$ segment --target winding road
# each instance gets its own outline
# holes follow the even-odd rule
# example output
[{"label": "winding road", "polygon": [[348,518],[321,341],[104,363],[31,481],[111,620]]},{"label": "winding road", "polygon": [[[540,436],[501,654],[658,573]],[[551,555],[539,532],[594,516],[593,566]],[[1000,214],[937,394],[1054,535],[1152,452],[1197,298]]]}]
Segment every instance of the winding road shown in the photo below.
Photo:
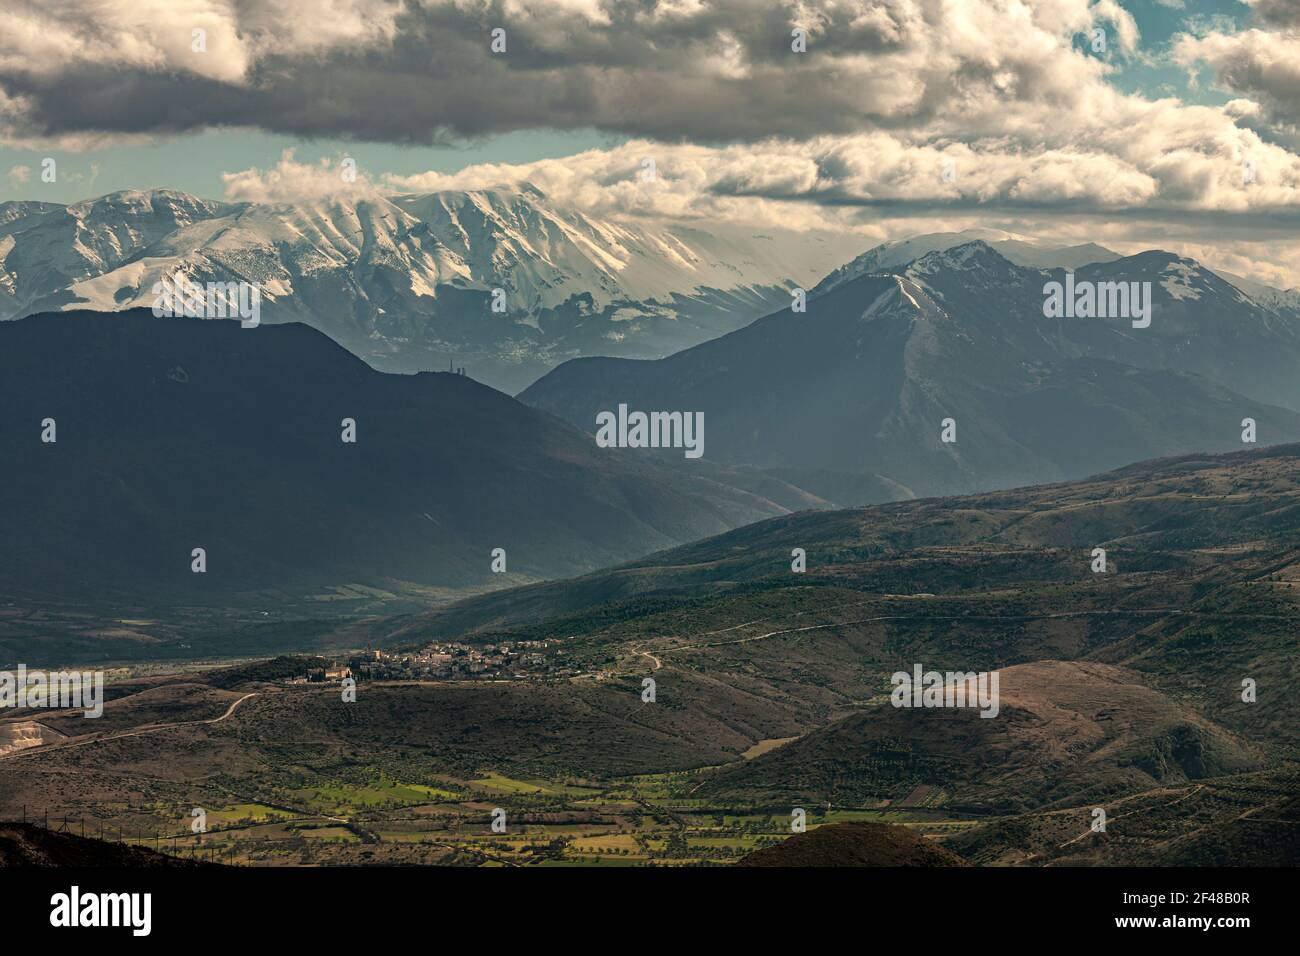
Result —
[{"label": "winding road", "polygon": [[233,715],[239,706],[251,697],[256,696],[256,692],[250,692],[232,702],[223,714],[218,717],[194,721],[184,721],[153,725],[103,736],[86,737],[78,738],[62,743],[27,748],[2,756],[0,760],[18,759],[22,757],[62,750],[113,740],[150,734],[180,727],[187,727],[220,723]]}]

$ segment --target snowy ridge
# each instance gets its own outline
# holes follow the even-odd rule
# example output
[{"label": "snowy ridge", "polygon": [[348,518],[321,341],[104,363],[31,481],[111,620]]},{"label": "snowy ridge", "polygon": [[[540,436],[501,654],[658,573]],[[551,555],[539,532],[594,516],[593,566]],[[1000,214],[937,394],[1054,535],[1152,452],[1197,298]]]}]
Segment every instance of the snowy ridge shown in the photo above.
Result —
[{"label": "snowy ridge", "polygon": [[[660,226],[597,220],[578,211],[551,208],[534,188],[528,187],[345,200],[335,199],[292,204],[222,204],[167,191],[118,193],[69,206],[11,203],[0,207],[0,235],[20,244],[50,245],[62,254],[52,263],[69,284],[101,279],[80,289],[97,297],[68,303],[66,308],[121,309],[123,290],[139,292],[137,283],[154,277],[157,267],[140,271],[134,259],[148,250],[150,260],[172,260],[175,268],[225,268],[250,281],[382,266],[408,271],[413,292],[436,296],[439,285],[452,284],[481,289],[505,287],[524,309],[554,307],[575,295],[590,294],[598,307],[618,299],[668,301],[675,295],[816,278],[826,262],[827,247],[847,251],[860,244],[852,237],[760,236],[748,229],[724,228],[708,232],[688,226]],[[23,265],[0,257],[0,280],[24,286]],[[110,280],[105,274],[132,265]],[[54,289],[31,289],[38,296]]]},{"label": "snowy ridge", "polygon": [[[0,203],[0,319],[42,311],[80,309],[107,311],[152,305],[154,283],[179,272],[192,281],[243,281],[259,284],[272,307],[267,321],[306,321],[375,363],[405,371],[445,366],[445,355],[476,356],[476,367],[491,384],[495,368],[535,356],[538,375],[556,361],[582,354],[663,354],[733,330],[765,312],[794,285],[810,286],[832,266],[861,251],[861,240],[849,234],[784,232],[731,226],[700,227],[602,219],[550,203],[538,189],[526,184],[518,188],[323,199],[289,204],[219,203],[165,190],[122,192],[66,206],[43,203]],[[507,312],[500,316],[485,307],[486,298],[498,287],[506,292]]]}]

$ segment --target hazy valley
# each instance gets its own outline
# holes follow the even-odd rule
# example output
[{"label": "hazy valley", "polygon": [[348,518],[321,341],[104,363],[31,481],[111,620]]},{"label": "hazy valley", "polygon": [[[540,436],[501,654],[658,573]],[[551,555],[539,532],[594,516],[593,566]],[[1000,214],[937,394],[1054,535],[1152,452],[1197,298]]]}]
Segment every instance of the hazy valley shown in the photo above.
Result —
[{"label": "hazy valley", "polygon": [[[0,502],[0,661],[109,669],[103,717],[23,709],[0,720],[0,818],[49,814],[171,858],[264,864],[671,865],[797,860],[920,865],[1283,863],[1295,860],[1295,591],[1299,570],[1300,390],[1300,310],[1293,296],[1157,250],[1126,257],[1094,244],[1061,246],[985,231],[927,235],[874,247],[818,279],[805,264],[703,239],[682,259],[683,238],[563,216],[529,190],[302,207],[217,204],[155,191],[66,207],[6,207],[9,309],[51,309],[0,324],[0,435],[8,477]],[[152,315],[151,283],[179,268],[193,279],[255,277],[268,289],[266,324]],[[891,676],[914,668],[1000,676],[998,712],[891,707]],[[673,448],[600,447],[596,415],[621,407],[701,415],[700,458]],[[1052,281],[1148,288],[1146,316],[1047,317],[1044,290]],[[95,848],[15,829],[15,854],[74,858]],[[524,311],[491,317],[494,275]],[[806,311],[778,260],[807,279]],[[498,384],[534,382],[514,399],[476,378]],[[197,839],[188,825],[195,807],[208,823]],[[433,371],[447,354],[468,373]],[[641,265],[611,266],[612,248]]]},{"label": "hazy valley", "polygon": [[[648,863],[728,862],[789,836],[792,810],[803,808],[811,825],[851,821],[899,823],[972,863],[1293,862],[1297,713],[1288,700],[1297,676],[1293,640],[1300,558],[1300,447],[1289,446],[1217,457],[1195,456],[1143,464],[1072,484],[778,517],[585,577],[490,594],[439,611],[345,624],[326,641],[339,648],[382,647],[399,657],[451,639],[482,649],[536,642],[538,658],[509,677],[360,680],[355,703],[342,703],[338,685],[300,682],[314,664],[303,657],[231,666],[131,667],[117,673],[100,723],[70,715],[42,721],[66,738],[5,756],[4,812],[13,817],[22,805],[136,834],[137,843],[186,853],[189,807],[207,808],[206,852],[245,862]],[[918,661],[938,669],[1001,670],[1003,712],[993,721],[969,711],[901,710],[889,705],[889,675]],[[500,807],[511,822],[505,835],[489,829],[489,812]],[[1241,701],[1241,680],[1258,678],[1258,702]],[[1107,549],[1108,572],[1090,569],[1094,546]],[[1089,829],[1096,806],[1111,820],[1104,835]],[[792,572],[791,549],[806,549],[807,571]],[[332,650],[322,660],[355,658],[365,653]],[[655,681],[655,701],[644,702],[645,678]]]}]

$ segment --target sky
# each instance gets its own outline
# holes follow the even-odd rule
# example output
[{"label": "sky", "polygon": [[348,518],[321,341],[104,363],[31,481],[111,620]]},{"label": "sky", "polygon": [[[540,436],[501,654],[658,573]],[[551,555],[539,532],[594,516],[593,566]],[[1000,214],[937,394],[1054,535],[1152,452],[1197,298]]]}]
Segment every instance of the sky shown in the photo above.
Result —
[{"label": "sky", "polygon": [[[1159,246],[1283,287],[1300,286],[1300,0],[339,0],[6,0],[0,12],[0,197],[69,203],[122,189],[169,188],[228,201],[306,201],[332,196],[532,183],[557,201],[603,216],[740,222],[861,232],[865,242],[981,225],[1062,242],[1096,241],[1126,253]],[[346,158],[356,162],[355,182],[340,175]],[[40,176],[46,158],[55,161],[55,182]]]}]

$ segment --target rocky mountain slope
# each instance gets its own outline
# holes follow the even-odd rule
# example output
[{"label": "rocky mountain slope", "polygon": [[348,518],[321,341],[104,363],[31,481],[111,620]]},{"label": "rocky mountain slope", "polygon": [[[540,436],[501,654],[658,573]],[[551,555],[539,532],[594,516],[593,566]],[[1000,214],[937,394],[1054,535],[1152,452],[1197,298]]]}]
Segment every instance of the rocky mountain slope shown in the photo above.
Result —
[{"label": "rocky mountain slope", "polygon": [[[522,393],[520,399],[592,431],[597,413],[626,403],[630,408],[703,411],[713,460],[778,469],[790,480],[817,470],[879,482],[882,476],[917,495],[948,494],[1081,477],[1143,458],[1242,447],[1242,419],[1254,418],[1260,444],[1300,439],[1300,317],[1271,311],[1196,262],[1157,252],[1081,266],[1074,281],[1149,283],[1152,322],[1134,329],[1132,317],[1049,318],[1044,315],[1045,284],[1066,281],[1065,271],[1020,267],[980,239],[878,270],[829,280],[809,298],[806,314],[784,309],[726,336],[658,361],[587,358],[566,363]],[[874,499],[864,497],[834,499],[842,505]]]},{"label": "rocky mountain slope", "polygon": [[[47,203],[0,203],[0,319],[59,309],[113,310],[153,305],[153,284],[180,271],[192,282],[241,281],[259,284],[266,322],[300,321],[320,329],[377,368],[406,372],[466,367],[473,378],[515,392],[564,359],[593,354],[655,358],[733,330],[789,299],[787,285],[814,283],[827,269],[854,256],[862,244],[851,236],[732,228],[654,225],[598,219],[552,203],[531,185],[518,188],[316,200],[290,204],[222,203],[165,190],[122,192],[66,206]],[[504,312],[493,312],[492,290],[502,289]]]}]

